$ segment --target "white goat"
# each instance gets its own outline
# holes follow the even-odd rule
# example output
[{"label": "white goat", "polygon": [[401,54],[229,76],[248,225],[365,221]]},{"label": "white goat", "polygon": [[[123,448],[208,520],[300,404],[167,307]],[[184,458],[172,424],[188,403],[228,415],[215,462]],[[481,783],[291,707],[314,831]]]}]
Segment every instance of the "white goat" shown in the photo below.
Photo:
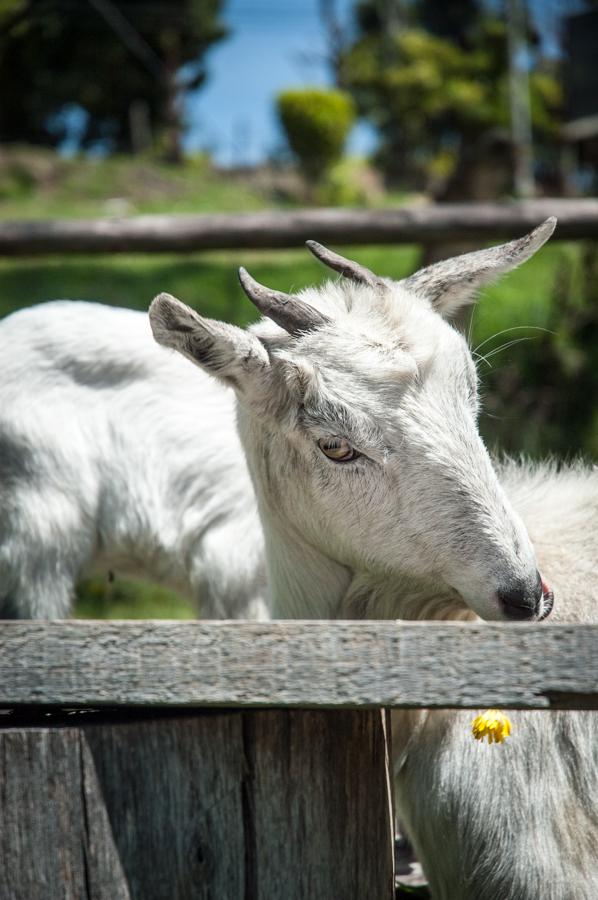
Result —
[{"label": "white goat", "polygon": [[[264,288],[241,269],[241,281],[248,296],[268,318],[246,331],[204,318],[167,294],[156,297],[149,314],[159,343],[177,350],[236,391],[240,432],[256,491],[264,533],[273,617],[330,618],[339,617],[539,620],[550,613],[554,587],[554,621],[583,622],[597,619],[598,474],[580,466],[564,469],[510,465],[497,474],[477,431],[477,372],[465,340],[444,318],[472,299],[477,288],[530,257],[551,235],[556,221],[550,220],[522,239],[434,265],[401,282],[392,283],[312,242],[309,249],[347,279],[293,297]],[[424,711],[399,716],[397,766],[399,812],[423,864],[436,900],[594,900],[598,895],[598,716],[590,713],[513,713],[517,735],[505,746],[488,748],[471,739],[471,713]],[[194,379],[181,371],[181,391]]]},{"label": "white goat", "polygon": [[187,362],[154,344],[146,314],[89,303],[58,301],[19,311],[0,323],[0,617],[62,618],[69,613],[76,580],[95,570],[153,577],[198,600],[202,614],[208,617],[265,617],[263,539],[250,479],[236,431],[233,396],[212,385],[210,378],[187,379]]}]

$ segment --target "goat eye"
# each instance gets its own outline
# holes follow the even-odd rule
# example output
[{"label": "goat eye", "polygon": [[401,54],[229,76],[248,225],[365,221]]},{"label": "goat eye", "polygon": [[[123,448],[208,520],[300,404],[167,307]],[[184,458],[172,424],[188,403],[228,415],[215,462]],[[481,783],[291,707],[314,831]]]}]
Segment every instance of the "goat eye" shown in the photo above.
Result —
[{"label": "goat eye", "polygon": [[330,459],[336,462],[347,462],[357,458],[360,454],[345,440],[341,438],[327,438],[318,440],[318,445],[321,451]]}]

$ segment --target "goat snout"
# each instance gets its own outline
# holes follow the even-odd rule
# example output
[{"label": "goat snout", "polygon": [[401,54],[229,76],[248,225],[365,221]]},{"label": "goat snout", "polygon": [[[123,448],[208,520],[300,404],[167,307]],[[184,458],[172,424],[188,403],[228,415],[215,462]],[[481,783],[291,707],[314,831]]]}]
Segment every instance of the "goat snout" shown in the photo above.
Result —
[{"label": "goat snout", "polygon": [[529,582],[519,582],[498,590],[497,595],[502,610],[507,619],[525,621],[539,618],[543,610],[544,595],[541,577],[538,572],[536,583],[530,586]]}]

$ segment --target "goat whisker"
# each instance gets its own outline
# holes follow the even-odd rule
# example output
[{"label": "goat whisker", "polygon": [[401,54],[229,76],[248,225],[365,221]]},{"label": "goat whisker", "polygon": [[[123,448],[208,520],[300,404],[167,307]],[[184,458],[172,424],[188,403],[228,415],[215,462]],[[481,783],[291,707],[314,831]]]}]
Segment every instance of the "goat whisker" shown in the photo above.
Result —
[{"label": "goat whisker", "polygon": [[492,357],[505,350],[520,343],[527,341],[533,340],[533,337],[525,337],[516,339],[509,341],[498,347],[492,350],[483,358],[487,361]]},{"label": "goat whisker", "polygon": [[527,325],[525,326],[516,326],[502,330],[490,336],[475,347],[471,352],[477,352],[486,344],[498,337],[506,333],[517,330],[528,329],[552,334],[556,333],[550,329],[549,329],[538,326]]}]

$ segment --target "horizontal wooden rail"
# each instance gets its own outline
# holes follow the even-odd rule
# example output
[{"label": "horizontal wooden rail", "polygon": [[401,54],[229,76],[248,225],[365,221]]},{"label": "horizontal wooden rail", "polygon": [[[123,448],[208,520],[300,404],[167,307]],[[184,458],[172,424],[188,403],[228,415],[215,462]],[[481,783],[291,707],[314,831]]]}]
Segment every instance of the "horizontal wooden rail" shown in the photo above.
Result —
[{"label": "horizontal wooden rail", "polygon": [[27,704],[81,708],[89,706],[286,707],[338,708],[345,707],[476,707],[597,709],[598,705],[598,625],[538,625],[483,623],[421,623],[386,621],[292,621],[268,623],[232,622],[91,622],[87,621],[43,622],[0,622],[0,706],[9,707]]},{"label": "horizontal wooden rail", "polygon": [[301,246],[308,238],[335,245],[350,244],[391,244],[470,240],[482,242],[521,235],[551,214],[559,217],[557,237],[561,239],[598,238],[598,200],[543,199],[513,203],[455,204],[406,206],[396,209],[310,209],[229,214],[183,215],[148,215],[121,219],[13,221],[0,222],[0,256],[36,255],[59,253],[170,252],[184,253],[203,250],[280,248]]}]

